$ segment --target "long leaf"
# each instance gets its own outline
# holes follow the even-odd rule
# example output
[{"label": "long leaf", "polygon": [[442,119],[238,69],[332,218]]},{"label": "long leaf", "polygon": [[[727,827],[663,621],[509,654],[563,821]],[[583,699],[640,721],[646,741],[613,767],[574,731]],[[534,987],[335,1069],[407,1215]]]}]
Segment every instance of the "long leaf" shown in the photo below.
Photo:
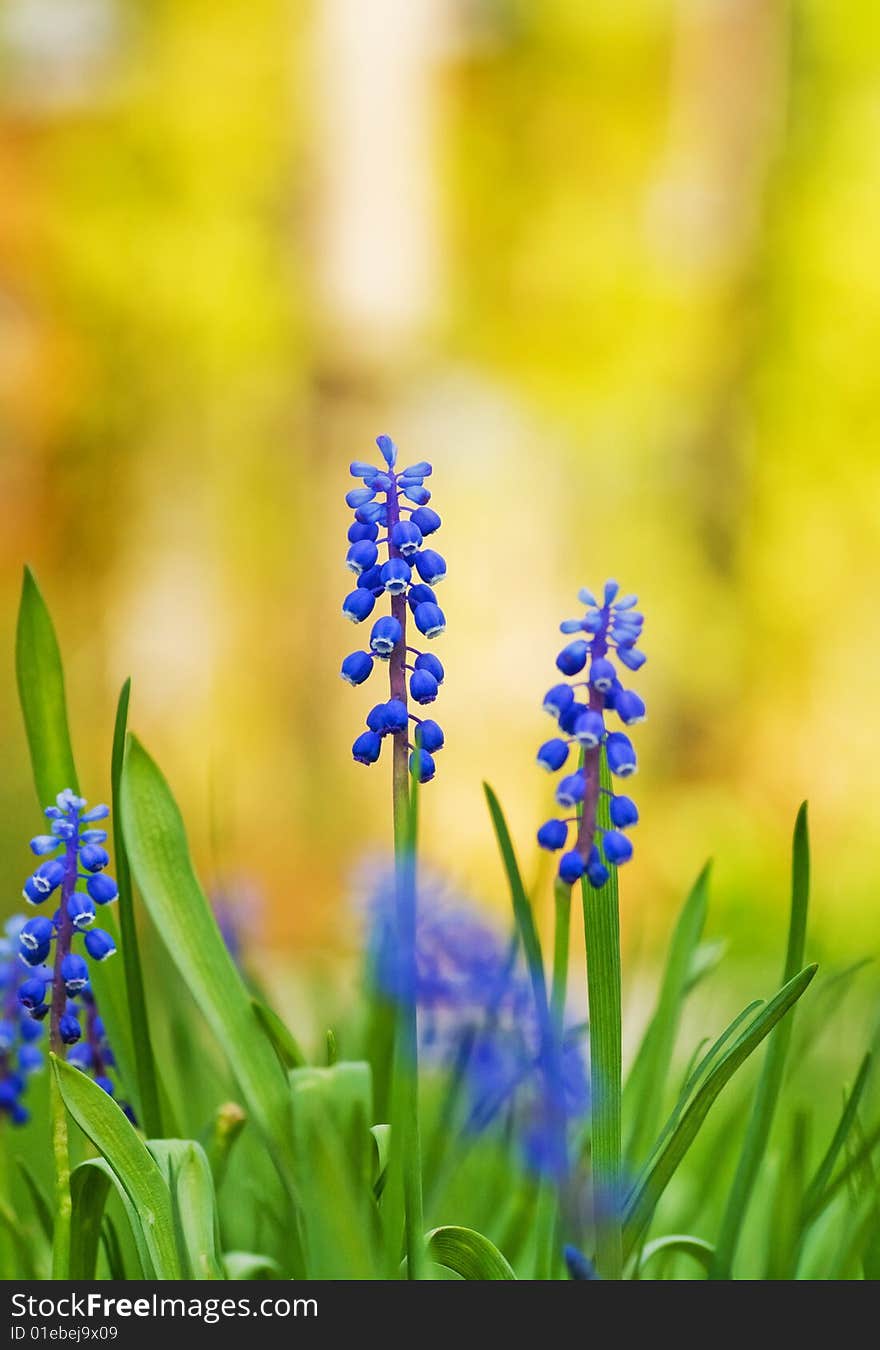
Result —
[{"label": "long leaf", "polygon": [[634,1194],[648,1173],[653,1162],[665,1142],[676,1126],[681,1115],[699,1084],[704,1079],[710,1068],[737,1029],[763,1005],[764,1000],[758,999],[748,1004],[728,1025],[685,1075],[684,1081],[678,1098],[669,1118],[660,1133],[649,1158],[639,1175],[636,1185],[632,1187],[630,1194]]},{"label": "long leaf", "polygon": [[251,1003],[250,996],[227,949],[194,872],[182,818],[165,778],[139,741],[130,735],[122,774],[121,809],[124,835],[134,877],[155,926],[179,971],[227,1055],[251,1117],[260,1130],[291,1196],[293,1192],[288,1085],[275,1052]]},{"label": "long leaf", "polygon": [[429,1259],[451,1270],[467,1281],[513,1280],[517,1278],[511,1266],[503,1255],[488,1238],[473,1229],[457,1226],[444,1226],[433,1229],[427,1236],[427,1247]]},{"label": "long leaf", "polygon": [[[744,1219],[769,1139],[783,1078],[793,1027],[793,1019],[787,1019],[775,1032],[768,1045],[742,1150],[722,1220],[711,1275],[712,1279],[729,1279]],[[798,811],[793,838],[791,903],[787,946],[782,983],[789,981],[802,966],[805,947],[810,874],[807,804],[803,803]]]},{"label": "long leaf", "polygon": [[731,1077],[802,995],[815,974],[817,967],[813,965],[806,968],[780,990],[762,1010],[711,1072],[697,1093],[642,1184],[628,1205],[624,1230],[624,1256],[628,1257],[647,1226],[665,1189],[697,1135],[711,1107]]},{"label": "long leaf", "polygon": [[132,1043],[136,1046],[135,1065],[138,1092],[139,1118],[148,1137],[162,1137],[163,1127],[155,1064],[145,997],[129,864],[122,827],[120,797],[131,683],[127,678],[120,691],[114,729],[111,768],[115,873],[119,891],[118,904],[122,957],[125,975],[128,1014]]},{"label": "long leaf", "polygon": [[256,999],[251,999],[252,1005],[257,1017],[270,1040],[282,1065],[285,1070],[302,1067],[306,1064],[306,1058],[296,1039],[279,1016],[267,1005]]},{"label": "long leaf", "polygon": [[224,1254],[223,1261],[227,1280],[278,1280],[282,1278],[280,1267],[271,1257],[247,1252],[233,1251]]},{"label": "long leaf", "polygon": [[708,901],[709,863],[701,872],[683,906],[672,937],[656,1008],[635,1061],[624,1095],[624,1104],[631,1124],[625,1153],[631,1164],[638,1164],[647,1151],[657,1126],[683,1004],[687,993],[694,959],[705,923]]},{"label": "long leaf", "polygon": [[868,1078],[872,1061],[872,1056],[870,1050],[863,1059],[851,1091],[845,1102],[841,1117],[826,1151],[807,1187],[803,1201],[803,1209],[806,1215],[813,1212],[820,1197],[828,1184],[835,1164],[857,1120],[858,1109]]},{"label": "long leaf", "polygon": [[[78,780],[70,738],[61,655],[50,613],[30,569],[25,568],[16,636],[16,668],[19,693],[38,801],[41,808],[53,803],[57,793],[68,787],[78,791]],[[93,984],[122,1077],[127,1083],[132,1081],[134,1060],[125,1005],[124,977],[117,961],[108,961],[94,968]],[[108,906],[101,921],[115,939],[117,935],[116,921]],[[57,1239],[64,1246],[63,1223]]]},{"label": "long leaf", "polygon": [[182,1275],[176,1247],[174,1220],[169,1190],[155,1161],[119,1106],[87,1076],[66,1063],[53,1057],[52,1064],[64,1103],[71,1116],[107,1161],[124,1188],[136,1213],[157,1279],[181,1279]]},{"label": "long leaf", "polygon": [[153,1140],[147,1142],[147,1147],[159,1166],[171,1194],[182,1268],[186,1279],[201,1280],[218,1280],[226,1278],[219,1251],[216,1199],[210,1163],[202,1147],[192,1140]]},{"label": "long leaf", "polygon": [[115,1188],[125,1211],[138,1254],[142,1278],[155,1278],[152,1264],[137,1210],[120,1179],[104,1157],[89,1158],[71,1173],[71,1190],[73,1202],[72,1242],[70,1278],[76,1280],[95,1280],[98,1250],[110,1187]]},{"label": "long leaf", "polygon": [[847,1162],[843,1164],[821,1193],[815,1196],[809,1207],[804,1208],[804,1222],[812,1222],[832,1202],[846,1184],[865,1164],[880,1144],[880,1123],[864,1136],[863,1140],[856,1146]]},{"label": "long leaf", "polygon": [[25,568],[18,619],[16,642],[16,669],[18,686],[37,794],[41,806],[52,804],[57,794],[67,787],[79,790],[68,725],[62,664],[57,638],[50,614],[30,568]]},{"label": "long leaf", "polygon": [[50,1246],[53,1240],[54,1222],[49,1203],[40,1185],[36,1179],[28,1163],[24,1158],[18,1157],[16,1161],[18,1168],[28,1190],[35,1213],[41,1229]]},{"label": "long leaf", "polygon": [[546,978],[540,941],[535,923],[531,905],[525,889],[509,831],[501,806],[492,788],[484,782],[484,790],[509,886],[516,923],[523,946],[539,1017],[548,1009]]},{"label": "long leaf", "polygon": [[683,1234],[673,1234],[658,1238],[646,1244],[638,1260],[638,1269],[640,1277],[653,1258],[662,1254],[686,1254],[703,1266],[704,1270],[708,1271],[714,1251],[712,1244],[695,1236]]}]

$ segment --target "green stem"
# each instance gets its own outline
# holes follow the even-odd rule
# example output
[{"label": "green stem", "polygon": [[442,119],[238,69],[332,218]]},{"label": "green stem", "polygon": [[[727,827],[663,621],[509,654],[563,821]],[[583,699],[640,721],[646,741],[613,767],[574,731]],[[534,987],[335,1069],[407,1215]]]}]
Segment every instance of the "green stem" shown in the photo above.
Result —
[{"label": "green stem", "polygon": [[68,1280],[70,1275],[72,1205],[70,1190],[70,1167],[67,1116],[55,1072],[50,1072],[49,1079],[52,1147],[55,1171],[55,1217],[52,1260],[52,1278]]},{"label": "green stem", "polygon": [[564,1019],[569,959],[571,900],[571,888],[557,880],[554,891],[555,909],[554,954],[551,1004],[551,1014],[557,1042],[561,1047],[564,1030]]},{"label": "green stem", "polygon": [[535,1212],[535,1258],[534,1279],[539,1282],[552,1280],[555,1250],[555,1233],[558,1207],[556,1185],[550,1178],[542,1178],[539,1183]]},{"label": "green stem", "polygon": [[[621,977],[617,869],[611,866],[609,881],[598,891],[584,878],[582,885],[588,981],[591,1077],[591,1149],[594,1192],[598,1199],[596,1223],[596,1254],[599,1273],[604,1280],[622,1279],[621,1192],[621,1100],[622,1084]],[[608,797],[604,792],[598,801],[597,828],[608,828]],[[604,749],[598,767],[601,786],[611,785]]]},{"label": "green stem", "polygon": [[402,995],[399,999],[395,1047],[395,1085],[398,1103],[397,1122],[401,1131],[400,1150],[403,1179],[404,1224],[407,1278],[415,1281],[425,1278],[425,1259],[418,1082],[418,1029],[415,981],[416,870],[417,811],[415,790],[410,797],[405,743],[402,755],[395,753],[394,774],[394,826],[396,893],[399,949],[405,963]]}]

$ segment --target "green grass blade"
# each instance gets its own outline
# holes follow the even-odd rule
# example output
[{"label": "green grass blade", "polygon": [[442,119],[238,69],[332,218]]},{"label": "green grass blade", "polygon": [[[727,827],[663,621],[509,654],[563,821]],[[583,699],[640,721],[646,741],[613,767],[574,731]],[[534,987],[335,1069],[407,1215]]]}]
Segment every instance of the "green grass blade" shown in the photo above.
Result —
[{"label": "green grass blade", "polygon": [[171,1194],[180,1257],[185,1279],[200,1280],[221,1280],[226,1278],[219,1251],[219,1234],[214,1184],[209,1160],[200,1145],[190,1140],[152,1140],[147,1142],[147,1147],[157,1163]]},{"label": "green grass blade", "polygon": [[145,1245],[157,1279],[181,1279],[182,1275],[176,1247],[174,1221],[170,1194],[160,1171],[138,1134],[115,1101],[83,1073],[62,1061],[53,1058],[52,1065],[64,1103],[71,1116],[109,1164],[128,1196],[143,1234]]},{"label": "green grass blade", "polygon": [[137,739],[129,735],[120,794],[123,832],[134,879],[170,956],[217,1037],[231,1065],[249,1113],[262,1134],[290,1194],[293,1195],[288,1086],[275,1051],[253,1007],[250,995],[225,945],[213,915],[195,876],[181,814],[160,770]]},{"label": "green grass blade", "polygon": [[690,1256],[708,1272],[714,1251],[712,1244],[698,1237],[684,1234],[673,1234],[658,1238],[646,1244],[641,1253],[638,1263],[639,1278],[643,1277],[645,1269],[655,1256],[665,1254],[684,1254]]},{"label": "green grass blade", "polygon": [[[607,1217],[596,1225],[596,1262],[600,1278],[616,1280],[622,1277],[623,1258],[620,1220],[621,1190],[621,1163],[622,1033],[618,879],[618,867],[610,866],[608,879],[601,889],[594,889],[585,876],[581,882],[586,951],[590,1036],[591,1106],[591,1163],[594,1188]],[[610,827],[608,792],[601,794],[597,811],[597,825],[600,830]],[[600,785],[610,790],[611,780],[604,748],[599,757]]]},{"label": "green grass blade", "polygon": [[637,1184],[632,1193],[646,1176],[656,1156],[677,1124],[682,1112],[699,1084],[704,1078],[725,1045],[740,1026],[759,1008],[763,1005],[763,1000],[758,999],[753,1001],[734,1018],[700,1058],[698,1050],[693,1058],[697,1062],[691,1066],[686,1074],[678,1099],[666,1124],[658,1137],[648,1161],[643,1167]]},{"label": "green grass blade", "polygon": [[[712,1278],[729,1280],[745,1215],[769,1140],[784,1073],[792,1033],[793,1019],[787,1019],[777,1030],[768,1045],[741,1154],[722,1220],[712,1270]],[[810,873],[807,804],[803,802],[798,813],[793,836],[791,901],[787,947],[782,982],[787,983],[802,966],[805,946]]]},{"label": "green grass blade", "polygon": [[803,1202],[804,1213],[809,1213],[813,1211],[819,1198],[828,1184],[838,1157],[846,1144],[850,1134],[857,1121],[858,1110],[872,1064],[872,1055],[870,1051],[863,1058],[851,1091],[845,1102],[841,1117],[826,1151],[806,1189]]},{"label": "green grass blade", "polygon": [[109,1215],[105,1215],[101,1235],[111,1280],[121,1281],[127,1279],[127,1274],[120,1241],[115,1225]]},{"label": "green grass blade", "polygon": [[488,783],[483,783],[484,790],[510,890],[515,920],[522,943],[539,1017],[545,1016],[548,1008],[547,986],[540,940],[535,923],[531,905],[525,889],[506,820],[496,795]]},{"label": "green grass blade", "polygon": [[163,1127],[154,1056],[150,1032],[139,951],[130,869],[122,827],[120,797],[131,683],[127,678],[120,692],[115,721],[111,762],[112,808],[115,874],[119,891],[118,906],[122,959],[125,975],[128,1014],[132,1044],[138,1048],[134,1057],[139,1107],[138,1118],[148,1137],[162,1137]]},{"label": "green grass blade", "polygon": [[25,567],[18,619],[16,641],[16,668],[18,687],[38,799],[42,808],[53,803],[57,794],[67,787],[79,791],[68,725],[63,672],[59,646],[50,614],[31,570]]},{"label": "green grass blade", "polygon": [[624,1092],[624,1108],[631,1123],[625,1152],[630,1165],[638,1165],[647,1153],[656,1131],[679,1024],[682,1006],[687,993],[693,964],[705,923],[708,901],[709,863],[698,877],[681,910],[671,941],[655,1012],[647,1029]]},{"label": "green grass blade", "polygon": [[[67,787],[79,790],[69,730],[61,655],[50,613],[30,569],[25,568],[16,636],[16,669],[20,701],[40,809],[53,803],[58,792]],[[110,961],[94,969],[93,984],[123,1081],[133,1083],[134,1062],[126,1012],[123,975],[117,961]],[[108,908],[101,920],[112,936],[117,937],[116,920]],[[57,1226],[58,1242],[64,1247],[63,1224]]]},{"label": "green grass blade", "polygon": [[285,1070],[302,1067],[307,1063],[306,1058],[298,1042],[281,1018],[267,1005],[256,999],[252,999],[252,1006],[275,1050],[281,1064]]},{"label": "green grass blade", "polygon": [[770,1228],[766,1269],[763,1279],[771,1281],[795,1280],[800,1248],[801,1218],[806,1172],[808,1119],[805,1112],[798,1110],[794,1114],[791,1124],[791,1137],[788,1149],[782,1157],[770,1211]]},{"label": "green grass blade", "polygon": [[462,1279],[470,1281],[513,1280],[517,1278],[510,1264],[493,1243],[482,1234],[470,1228],[455,1226],[442,1226],[429,1232],[426,1239],[429,1259],[459,1275]]},{"label": "green grass blade", "polygon": [[73,1204],[72,1245],[70,1276],[73,1280],[94,1280],[105,1205],[113,1179],[111,1168],[100,1159],[101,1166],[95,1165],[96,1160],[90,1160],[74,1169],[71,1175],[71,1189]]},{"label": "green grass blade", "polygon": [[[551,1076],[562,1075],[558,1064],[559,1040],[553,1025],[542,952],[531,904],[524,886],[508,827],[500,803],[491,787],[484,782],[484,790],[509,886],[516,926],[526,959],[540,1032],[544,1062]],[[536,1274],[542,1279],[553,1264],[553,1236],[556,1220],[557,1196],[551,1188],[544,1186],[541,1191],[536,1218]],[[559,1009],[560,1019],[565,1009]]]},{"label": "green grass blade", "polygon": [[819,1215],[836,1197],[849,1180],[862,1169],[880,1143],[880,1124],[877,1124],[857,1146],[846,1163],[842,1166],[824,1190],[811,1199],[810,1205],[804,1207],[804,1222],[808,1223],[814,1221]]},{"label": "green grass blade", "polygon": [[135,1246],[140,1269],[139,1278],[154,1279],[155,1274],[137,1211],[119,1178],[103,1157],[88,1158],[71,1173],[71,1188],[74,1201],[74,1209],[71,1278],[93,1279],[97,1252],[90,1252],[93,1224],[103,1239],[111,1269],[112,1278],[124,1278],[124,1274],[117,1276],[116,1271],[123,1269],[118,1237],[108,1215],[104,1213],[102,1226],[101,1219],[110,1185],[115,1189],[124,1210]]},{"label": "green grass blade", "polygon": [[[152,1267],[137,1212],[122,1184],[104,1158],[93,1158],[79,1165],[71,1174],[71,1190],[73,1202],[72,1246],[70,1276],[73,1280],[94,1280],[106,1202],[112,1185],[117,1190],[127,1215],[138,1253],[144,1278],[152,1278]],[[115,1257],[114,1264],[121,1268],[121,1258]]]},{"label": "green grass blade", "polygon": [[630,1255],[650,1221],[662,1194],[697,1135],[712,1105],[735,1072],[801,997],[815,974],[817,967],[813,965],[806,968],[785,985],[761,1011],[710,1073],[694,1097],[645,1179],[635,1192],[627,1206],[624,1233],[624,1257]]}]

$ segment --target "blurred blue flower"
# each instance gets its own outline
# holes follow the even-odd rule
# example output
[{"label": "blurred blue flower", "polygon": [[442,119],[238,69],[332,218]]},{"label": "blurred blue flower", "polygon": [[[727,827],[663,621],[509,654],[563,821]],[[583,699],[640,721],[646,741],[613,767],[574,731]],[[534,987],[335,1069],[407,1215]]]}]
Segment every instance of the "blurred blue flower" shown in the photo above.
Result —
[{"label": "blurred blue flower", "polygon": [[561,1179],[567,1172],[568,1139],[587,1114],[589,1094],[584,1037],[575,1031],[564,1035],[560,1053],[549,1055],[533,992],[515,940],[503,936],[469,901],[449,891],[435,877],[419,881],[414,965],[402,961],[396,939],[394,873],[380,870],[372,874],[368,886],[368,962],[371,977],[389,999],[415,1001],[419,1011],[419,1042],[424,1061],[455,1071],[465,1102],[465,1129],[477,1133],[511,1124],[524,1163],[535,1172]]},{"label": "blurred blue flower", "polygon": [[6,922],[0,942],[0,1110],[15,1124],[24,1124],[28,1118],[28,1111],[22,1100],[30,1074],[42,1067],[43,1056],[36,1042],[42,1037],[43,1029],[39,1021],[32,1020],[20,1002],[19,991],[29,980],[33,982],[33,990],[41,999],[44,986],[41,980],[33,981],[33,976],[16,959],[19,937],[24,921],[23,916],[15,916]]}]

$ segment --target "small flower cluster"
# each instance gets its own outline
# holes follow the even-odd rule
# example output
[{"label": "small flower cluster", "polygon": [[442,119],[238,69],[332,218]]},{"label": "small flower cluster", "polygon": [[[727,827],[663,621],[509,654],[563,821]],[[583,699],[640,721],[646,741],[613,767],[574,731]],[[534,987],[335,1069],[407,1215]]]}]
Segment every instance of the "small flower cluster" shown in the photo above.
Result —
[{"label": "small flower cluster", "polygon": [[60,889],[60,905],[51,917],[41,914],[23,923],[18,935],[18,953],[29,973],[17,992],[20,1004],[38,1022],[53,1009],[52,1036],[68,1046],[78,1042],[82,1034],[76,1000],[89,986],[89,967],[84,957],[71,949],[74,937],[82,935],[87,955],[100,963],[116,951],[112,936],[102,929],[93,927],[97,908],[117,899],[117,884],[104,872],[110,858],[104,846],[108,833],[94,824],[107,818],[110,810],[102,804],[86,811],[87,801],[66,788],[44,813],[51,822],[50,833],[36,836],[29,844],[33,853],[44,860],[24,884],[23,896],[30,904],[40,907]]},{"label": "small flower cluster", "polygon": [[[357,576],[356,588],[343,600],[343,614],[357,625],[372,617],[378,598],[389,595],[392,613],[373,620],[368,649],[353,652],[342,662],[341,677],[354,686],[367,681],[377,660],[389,665],[391,699],[374,707],[367,718],[367,729],[353,742],[353,759],[367,765],[377,762],[385,735],[407,739],[411,720],[415,726],[413,742],[403,741],[411,750],[410,771],[427,783],[435,774],[434,755],[444,746],[444,733],[435,721],[410,715],[407,703],[407,672],[410,698],[419,705],[433,704],[444,678],[444,668],[435,655],[406,646],[406,629],[408,612],[419,632],[429,641],[445,632],[446,618],[438,605],[434,588],[446,577],[446,560],[424,542],[440,528],[440,516],[427,504],[432,494],[423,484],[433,469],[427,461],[396,471],[398,448],[387,435],[376,438],[386,467],[382,469],[357,460],[349,470],[364,486],[350,490],[345,498],[355,517],[348,531],[347,567]],[[380,548],[387,549],[387,560],[380,562]]]},{"label": "small flower cluster", "polygon": [[0,1111],[16,1125],[26,1123],[29,1114],[21,1099],[25,1091],[28,1076],[42,1066],[42,1054],[36,1043],[40,1038],[43,1030],[39,1022],[34,1022],[22,1009],[18,999],[18,989],[24,973],[15,956],[20,928],[24,921],[21,916],[16,916],[5,923],[4,935],[0,940]]},{"label": "small flower cluster", "polygon": [[609,792],[608,817],[610,828],[599,828],[599,796],[607,791],[600,785],[600,762],[603,751],[611,774],[622,779],[636,772],[637,762],[633,744],[624,732],[606,729],[607,714],[614,713],[627,728],[645,719],[645,704],[638,694],[624,687],[608,652],[613,649],[622,667],[634,672],[644,664],[645,655],[636,648],[643,628],[643,616],[636,611],[637,597],[630,595],[617,599],[619,588],[615,581],[607,581],[600,601],[588,589],[579,592],[579,600],[588,607],[584,617],[563,622],[560,629],[565,635],[581,634],[560,651],[556,664],[562,674],[572,679],[586,670],[585,680],[556,684],[545,696],[543,707],[555,720],[562,734],[545,742],[538,751],[538,763],[551,774],[566,768],[573,748],[581,761],[557,783],[556,803],[575,814],[546,821],[538,832],[538,844],[551,851],[564,850],[572,822],[577,826],[575,846],[561,855],[558,877],[570,885],[585,875],[592,886],[600,889],[609,878],[609,867],[626,862],[633,854],[632,844],[624,831],[638,822],[638,811],[630,797]]},{"label": "small flower cluster", "polygon": [[417,911],[414,989],[412,967],[401,959],[396,926],[394,877],[389,872],[374,880],[370,890],[368,951],[372,978],[386,995],[396,1000],[415,1001],[419,1011],[420,1054],[428,1061],[453,1071],[464,1090],[466,1131],[480,1134],[497,1125],[511,1130],[526,1165],[539,1174],[561,1178],[566,1173],[566,1137],[586,1115],[589,1097],[583,1040],[573,1031],[565,1036],[557,1061],[548,1065],[542,1046],[541,1025],[529,979],[520,964],[516,942],[506,940],[478,914],[473,905],[449,894],[435,879],[420,884]]}]

